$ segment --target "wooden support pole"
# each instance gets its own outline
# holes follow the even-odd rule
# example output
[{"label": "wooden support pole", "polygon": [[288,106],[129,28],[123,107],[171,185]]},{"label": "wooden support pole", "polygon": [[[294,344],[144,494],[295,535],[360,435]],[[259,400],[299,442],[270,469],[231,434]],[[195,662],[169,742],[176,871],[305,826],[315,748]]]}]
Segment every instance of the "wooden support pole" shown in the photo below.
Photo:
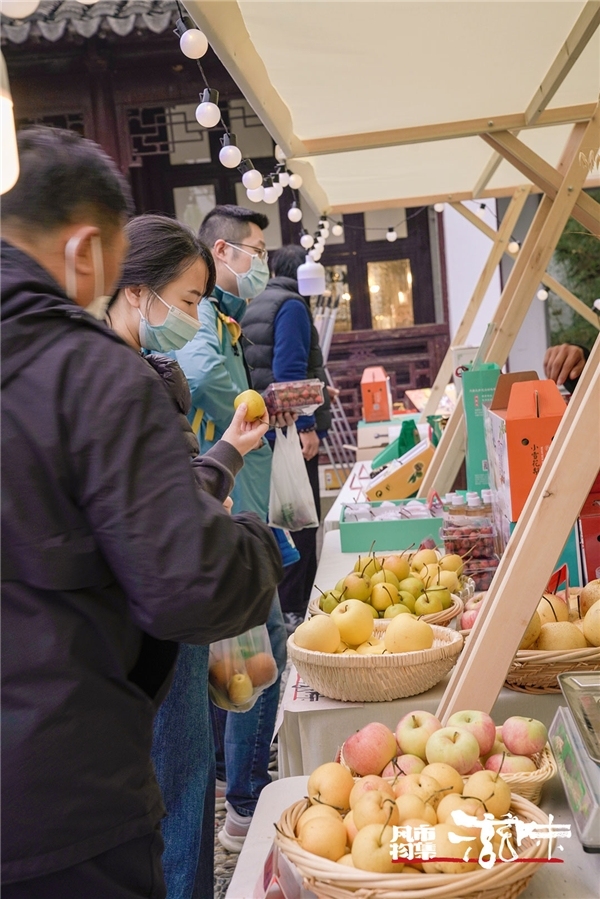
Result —
[{"label": "wooden support pole", "polygon": [[[493,232],[493,243],[488,257],[469,301],[464,311],[463,316],[452,339],[452,344],[461,346],[467,339],[470,331],[498,265],[506,249],[530,191],[529,186],[525,185],[517,189],[497,232]],[[421,421],[425,422],[428,415],[435,414],[441,398],[452,375],[453,367],[452,346],[447,351],[436,376],[429,398],[421,416]]]},{"label": "wooden support pole", "polygon": [[491,585],[486,602],[478,617],[452,675],[436,714],[444,722],[456,711],[475,708],[490,713],[524,632],[544,590],[553,568],[600,468],[600,339],[599,335],[507,547]]},{"label": "wooden support pole", "polygon": [[[508,278],[493,320],[496,327],[483,361],[504,365],[517,334],[524,320],[536,289],[543,276],[563,229],[579,197],[587,172],[578,159],[581,148],[598,140],[600,136],[599,118],[600,114],[598,105],[595,113],[576,143],[569,138],[563,160],[566,170],[555,199],[551,200],[546,196],[542,199],[519,255]],[[426,473],[418,495],[425,496],[434,487],[441,494],[451,489],[453,483],[448,481],[449,474],[460,467],[462,459],[450,461],[444,458],[449,450],[462,453],[464,445],[464,408],[461,402],[454,411],[443,434],[431,464]],[[449,422],[456,418],[453,429],[448,431]],[[462,438],[458,439],[457,432],[462,432]]]}]

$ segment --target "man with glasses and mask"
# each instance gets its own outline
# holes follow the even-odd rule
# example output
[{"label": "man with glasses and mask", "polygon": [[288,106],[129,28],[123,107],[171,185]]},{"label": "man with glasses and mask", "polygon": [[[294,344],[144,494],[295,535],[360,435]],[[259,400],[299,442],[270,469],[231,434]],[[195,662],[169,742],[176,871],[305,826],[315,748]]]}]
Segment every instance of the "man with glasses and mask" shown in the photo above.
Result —
[{"label": "man with glasses and mask", "polygon": [[[248,302],[263,291],[270,277],[264,233],[269,221],[263,214],[238,206],[222,205],[215,208],[205,217],[198,236],[212,251],[216,266],[216,286],[212,296],[201,301],[198,310],[201,327],[194,339],[175,355],[189,382],[193,404],[190,419],[204,453],[220,438],[233,418],[235,396],[252,386],[241,342],[241,326]],[[223,846],[234,853],[241,850],[260,792],[270,781],[268,770],[270,748],[278,705],[280,683],[279,679],[263,693],[251,710],[242,714],[228,713],[212,707],[217,767],[216,806],[227,809],[226,822],[218,837]],[[234,511],[254,511],[266,522],[268,515],[272,454],[269,446],[265,441],[260,448],[247,454],[231,495]],[[285,666],[287,636],[278,596],[276,592],[267,626],[280,677]],[[276,423],[281,426],[292,422],[282,419]]]}]

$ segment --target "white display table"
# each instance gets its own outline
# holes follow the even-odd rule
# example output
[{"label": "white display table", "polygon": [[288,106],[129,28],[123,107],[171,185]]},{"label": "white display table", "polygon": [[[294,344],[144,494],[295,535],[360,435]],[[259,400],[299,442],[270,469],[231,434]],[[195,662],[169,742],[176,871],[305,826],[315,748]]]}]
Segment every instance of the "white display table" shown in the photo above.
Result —
[{"label": "white display table", "polygon": [[[356,704],[340,702],[322,697],[298,680],[297,671],[292,667],[279,710],[278,725],[278,759],[280,776],[285,777],[310,773],[318,764],[333,760],[340,745],[350,734],[372,721],[379,721],[394,729],[400,718],[410,711],[421,709],[435,713],[450,675],[428,692],[390,702]],[[559,705],[565,704],[561,694],[548,694],[540,697],[503,689],[491,713],[498,724],[512,715],[523,715],[539,718],[549,727]],[[352,569],[357,553],[340,553],[340,531],[326,533],[315,582],[324,590],[330,588],[345,574]],[[490,658],[490,665],[494,664],[493,653]]]},{"label": "white display table", "polygon": [[356,462],[351,471],[349,476],[340,490],[331,508],[323,520],[324,534],[331,530],[339,529],[339,523],[342,506],[346,504],[355,502],[366,501],[362,491],[363,486],[369,482],[371,470],[371,463],[368,461]]},{"label": "white display table", "polygon": [[[520,899],[597,899],[599,894],[600,874],[600,856],[585,853],[580,845],[560,780],[556,777],[545,785],[541,806],[547,814],[553,814],[555,823],[571,824],[572,837],[562,841],[563,851],[555,850],[554,857],[564,859],[564,864],[540,864],[537,872],[527,887],[520,895]],[[261,795],[242,851],[225,899],[250,899],[264,895],[255,890],[273,840],[274,824],[289,805],[306,795],[307,777],[294,777],[276,781],[265,788]]]}]

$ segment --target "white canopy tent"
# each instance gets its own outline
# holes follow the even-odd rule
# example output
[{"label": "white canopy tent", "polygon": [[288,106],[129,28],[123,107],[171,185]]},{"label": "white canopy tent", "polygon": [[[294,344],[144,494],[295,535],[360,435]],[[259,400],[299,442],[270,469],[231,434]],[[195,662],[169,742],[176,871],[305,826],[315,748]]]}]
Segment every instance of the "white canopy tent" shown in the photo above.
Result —
[{"label": "white canopy tent", "polygon": [[[288,165],[304,177],[303,191],[318,212],[339,212],[450,202],[480,228],[486,229],[459,201],[490,196],[512,196],[503,224],[493,233],[491,253],[458,331],[467,331],[529,192],[541,191],[543,196],[490,323],[483,360],[503,365],[541,280],[548,284],[546,268],[569,216],[600,237],[600,207],[582,190],[599,184],[600,2],[496,0],[429,2],[362,0],[266,0],[262,2],[185,0],[185,5],[287,158]],[[445,719],[456,710],[475,707],[489,712],[567,536],[600,467],[600,341],[599,337],[492,583],[485,608],[478,618],[437,713]],[[434,485],[440,493],[450,489],[465,452],[464,409],[461,396],[425,476],[421,495]],[[443,389],[450,373],[446,359],[431,394]],[[563,298],[575,306],[579,301],[558,284]]]},{"label": "white canopy tent", "polygon": [[[360,0],[266,0],[262,2],[186,0],[186,7],[290,161],[290,167],[304,176],[304,190],[318,211],[344,212],[510,194],[525,180],[510,163],[502,161],[495,172],[489,164],[492,154],[479,134],[521,130],[521,140],[553,166],[557,165],[572,123],[589,119],[597,102],[600,85],[599,3],[569,2],[493,2],[427,2]],[[586,187],[600,182],[591,176]]]}]

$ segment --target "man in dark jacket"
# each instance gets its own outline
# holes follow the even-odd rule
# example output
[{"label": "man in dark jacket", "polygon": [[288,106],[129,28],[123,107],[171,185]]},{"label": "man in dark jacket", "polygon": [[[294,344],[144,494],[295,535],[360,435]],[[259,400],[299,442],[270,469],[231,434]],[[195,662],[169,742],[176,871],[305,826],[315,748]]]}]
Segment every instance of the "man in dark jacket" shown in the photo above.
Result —
[{"label": "man in dark jacket", "polygon": [[[275,251],[270,258],[271,278],[264,292],[250,301],[244,319],[245,353],[251,372],[253,387],[262,393],[271,383],[316,378],[327,384],[318,336],[307,300],[298,293],[297,268],[305,261],[306,253],[299,245],[286,245]],[[292,632],[304,618],[317,568],[315,528],[307,528],[292,534],[301,559],[287,568],[285,576],[278,589],[288,632]],[[299,417],[296,424],[319,518],[320,516],[320,493],[318,471],[319,440],[324,438],[331,425],[329,392],[325,390],[325,403],[312,415]]]},{"label": "man in dark jacket", "polygon": [[122,226],[128,208],[127,187],[109,159],[94,145],[69,132],[34,129],[20,136],[21,178],[2,200],[2,463],[3,887],[3,899],[160,899],[164,896],[159,825],[164,810],[150,760],[153,715],[168,685],[177,650],[173,641],[205,643],[239,633],[266,620],[281,570],[279,551],[267,527],[252,514],[230,517],[216,498],[197,494],[173,406],[157,374],[98,319],[116,282],[125,247]]}]

